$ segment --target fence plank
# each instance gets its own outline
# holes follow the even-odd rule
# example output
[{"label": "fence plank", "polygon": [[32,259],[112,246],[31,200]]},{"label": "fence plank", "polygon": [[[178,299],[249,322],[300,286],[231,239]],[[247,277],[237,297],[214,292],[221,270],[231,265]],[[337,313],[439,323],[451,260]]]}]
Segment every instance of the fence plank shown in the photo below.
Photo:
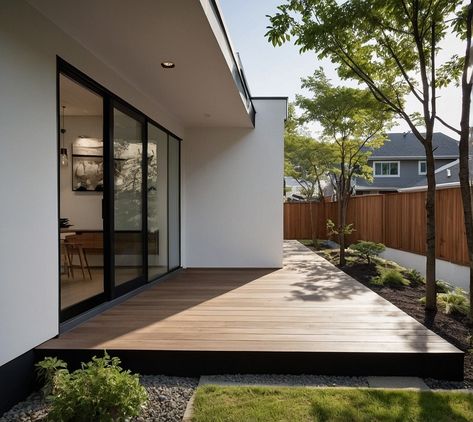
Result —
[{"label": "fence plank", "polygon": [[[353,223],[355,230],[348,238],[348,244],[361,240],[369,240],[383,243],[388,247],[418,254],[425,255],[426,247],[425,233],[426,221],[425,203],[426,197],[426,192],[407,192],[382,195],[370,195],[353,197],[350,201],[347,216],[347,223]],[[468,265],[468,253],[466,241],[461,194],[459,188],[450,188],[436,191],[436,242],[438,258],[462,265]],[[327,238],[326,225],[327,218],[337,222],[337,202],[315,203],[288,202],[284,204],[284,239],[311,239],[313,230],[317,238]],[[311,209],[313,214],[313,225],[311,221]]]}]

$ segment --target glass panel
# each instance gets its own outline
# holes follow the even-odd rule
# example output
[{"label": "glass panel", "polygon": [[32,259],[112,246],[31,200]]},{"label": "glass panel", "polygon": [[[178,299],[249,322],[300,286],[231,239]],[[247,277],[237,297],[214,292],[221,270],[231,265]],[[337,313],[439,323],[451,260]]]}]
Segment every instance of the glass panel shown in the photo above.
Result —
[{"label": "glass panel", "polygon": [[388,175],[389,173],[389,163],[382,163],[382,175]]},{"label": "glass panel", "polygon": [[167,239],[167,142],[167,134],[152,124],[148,124],[148,147],[147,154],[148,176],[148,274],[149,280],[168,272]]},{"label": "glass panel", "polygon": [[65,309],[104,292],[103,222],[102,217],[103,182],[103,98],[69,78],[60,74],[60,152],[60,211],[61,309]]},{"label": "glass panel", "polygon": [[180,172],[179,153],[179,141],[171,136],[169,136],[169,220],[169,270],[174,269],[180,266],[180,200],[180,183],[179,176]]},{"label": "glass panel", "polygon": [[142,123],[114,108],[114,218],[115,278],[115,284],[118,285],[137,278],[143,275],[143,245],[142,222],[142,153],[143,149],[142,134]]},{"label": "glass panel", "polygon": [[398,175],[398,163],[390,163],[390,175]]},{"label": "glass panel", "polygon": [[375,175],[381,175],[382,170],[381,167],[381,163],[375,163]]}]

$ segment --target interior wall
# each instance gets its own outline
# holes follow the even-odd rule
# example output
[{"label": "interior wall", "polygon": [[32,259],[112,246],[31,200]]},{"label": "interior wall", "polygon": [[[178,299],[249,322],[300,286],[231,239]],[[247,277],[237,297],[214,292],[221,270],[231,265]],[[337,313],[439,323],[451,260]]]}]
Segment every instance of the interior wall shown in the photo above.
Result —
[{"label": "interior wall", "polygon": [[286,114],[286,101],[282,99],[265,100],[254,100],[256,111],[256,127],[252,129],[230,128],[188,130],[182,143],[183,210],[182,223],[183,267],[282,267],[283,221],[282,185],[283,181],[283,133]]},{"label": "interior wall", "polygon": [[71,229],[84,230],[103,230],[102,211],[101,209],[102,205],[103,192],[81,192],[72,190],[72,177],[73,167],[72,146],[73,142],[81,136],[85,136],[91,138],[102,139],[103,133],[103,120],[102,116],[65,116],[64,120],[66,131],[64,139],[64,144],[68,151],[69,162],[67,166],[60,166],[60,196],[61,200],[60,209],[60,217],[64,218],[68,218],[72,225]]},{"label": "interior wall", "polygon": [[0,225],[0,264],[1,272],[0,295],[0,366],[54,336],[58,333],[59,284],[58,275],[58,209],[57,140],[56,55],[61,57],[116,94],[179,136],[183,135],[183,128],[162,106],[132,86],[117,73],[51,23],[23,0],[3,0],[0,15],[0,75],[0,179],[5,182],[0,185],[2,201]]}]

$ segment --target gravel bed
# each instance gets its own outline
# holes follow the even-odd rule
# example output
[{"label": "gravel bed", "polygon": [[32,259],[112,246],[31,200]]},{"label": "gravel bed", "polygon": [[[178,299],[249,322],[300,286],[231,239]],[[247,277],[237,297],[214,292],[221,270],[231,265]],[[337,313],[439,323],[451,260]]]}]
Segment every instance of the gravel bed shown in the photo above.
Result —
[{"label": "gravel bed", "polygon": [[335,376],[313,375],[287,375],[265,374],[237,374],[235,375],[224,375],[206,376],[201,378],[201,384],[213,384],[211,383],[226,385],[258,385],[281,386],[301,386],[324,387],[369,387],[367,378],[363,377]]},{"label": "gravel bed", "polygon": [[[141,382],[148,392],[149,398],[148,402],[142,414],[138,417],[133,419],[133,421],[140,422],[156,421],[165,422],[180,422],[184,414],[188,402],[198,384],[198,378],[171,377],[158,375],[154,376],[141,376]],[[48,407],[39,393],[34,393],[28,397],[25,401],[19,403],[1,417],[0,422],[31,422],[44,421],[48,411]]]},{"label": "gravel bed", "polygon": [[430,378],[426,378],[424,381],[428,387],[432,389],[453,390],[465,390],[465,389],[473,391],[473,385],[469,380],[461,381],[457,381],[439,380]]}]

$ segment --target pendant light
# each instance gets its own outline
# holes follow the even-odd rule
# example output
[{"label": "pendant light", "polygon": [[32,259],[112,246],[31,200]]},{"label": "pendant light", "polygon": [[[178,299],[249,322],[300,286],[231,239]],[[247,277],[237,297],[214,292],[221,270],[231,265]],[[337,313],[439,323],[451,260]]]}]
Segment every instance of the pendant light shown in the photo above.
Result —
[{"label": "pendant light", "polygon": [[61,166],[65,166],[64,167],[68,166],[68,154],[67,149],[65,146],[65,135],[66,131],[65,126],[65,106],[62,106],[62,127],[60,131],[61,132],[61,136],[62,142],[60,150],[60,160]]}]

